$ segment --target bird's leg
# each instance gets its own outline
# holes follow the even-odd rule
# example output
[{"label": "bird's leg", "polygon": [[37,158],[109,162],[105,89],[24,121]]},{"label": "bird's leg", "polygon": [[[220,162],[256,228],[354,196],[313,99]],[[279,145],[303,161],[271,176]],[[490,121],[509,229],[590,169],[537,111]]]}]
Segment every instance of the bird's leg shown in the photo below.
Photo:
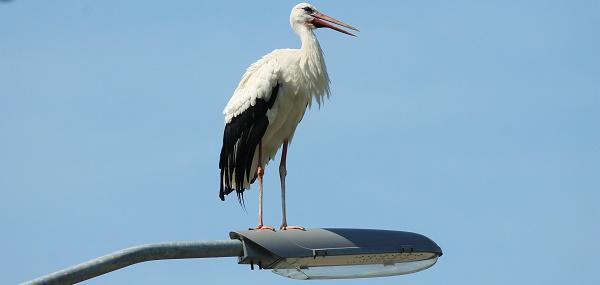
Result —
[{"label": "bird's leg", "polygon": [[282,205],[282,223],[280,227],[280,230],[296,229],[300,230],[304,230],[304,228],[300,226],[287,226],[286,213],[285,190],[285,178],[287,174],[286,163],[287,154],[288,140],[284,140],[283,146],[280,165],[279,170],[281,185],[281,189],[282,199],[281,197]]},{"label": "bird's leg", "polygon": [[258,197],[259,206],[258,213],[258,226],[254,229],[261,230],[273,230],[274,232],[274,228],[270,226],[265,226],[263,223],[263,182],[264,170],[262,166],[261,160],[262,154],[262,144],[263,143],[259,142],[259,154],[258,161],[257,174],[259,182]]}]

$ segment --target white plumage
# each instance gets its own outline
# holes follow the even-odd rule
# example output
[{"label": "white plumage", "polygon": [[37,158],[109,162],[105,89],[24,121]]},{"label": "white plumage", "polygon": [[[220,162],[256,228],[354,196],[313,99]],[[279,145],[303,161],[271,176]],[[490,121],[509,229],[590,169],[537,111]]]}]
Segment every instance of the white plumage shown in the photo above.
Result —
[{"label": "white plumage", "polygon": [[[325,97],[330,95],[328,75],[321,48],[313,30],[319,27],[329,27],[345,33],[349,33],[328,23],[333,23],[354,29],[350,26],[318,12],[311,4],[301,3],[293,8],[290,17],[290,24],[301,41],[301,49],[278,49],[264,56],[248,68],[223,111],[226,126],[220,164],[221,172],[221,198],[235,190],[239,197],[250,185],[257,176],[262,181],[261,169],[274,157],[281,146],[285,144],[280,171],[282,183],[282,195],[285,195],[285,154],[288,142],[292,139],[297,126],[302,119],[307,108],[314,100],[320,105]],[[259,228],[262,228],[262,183],[259,188]],[[284,221],[282,228],[286,229],[285,216],[285,203],[283,203]]]},{"label": "white plumage", "polygon": [[[318,51],[314,54],[308,54],[302,49],[282,49],[271,52],[249,67],[223,112],[225,116],[225,124],[230,123],[231,119],[256,104],[256,98],[269,100],[271,96],[271,90],[279,83],[279,88],[274,106],[266,112],[269,124],[262,139],[263,155],[261,159],[263,166],[272,159],[285,140],[291,141],[296,128],[303,116],[307,107],[311,104],[313,97],[320,105],[324,96],[329,96],[329,79],[318,42],[314,40],[315,47],[311,47]],[[258,157],[256,154],[250,173],[256,173]],[[244,189],[249,186],[246,179]]]}]

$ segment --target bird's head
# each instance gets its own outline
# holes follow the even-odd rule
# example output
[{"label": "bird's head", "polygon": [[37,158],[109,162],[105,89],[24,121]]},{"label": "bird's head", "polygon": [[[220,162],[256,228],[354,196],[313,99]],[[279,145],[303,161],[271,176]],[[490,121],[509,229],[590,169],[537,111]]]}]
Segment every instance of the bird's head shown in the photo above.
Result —
[{"label": "bird's head", "polygon": [[309,29],[321,28],[326,27],[352,36],[356,35],[337,26],[341,26],[355,31],[359,30],[341,21],[337,20],[318,11],[312,4],[306,3],[298,4],[292,9],[290,17],[290,23],[293,29],[297,32],[299,27],[306,27]]}]

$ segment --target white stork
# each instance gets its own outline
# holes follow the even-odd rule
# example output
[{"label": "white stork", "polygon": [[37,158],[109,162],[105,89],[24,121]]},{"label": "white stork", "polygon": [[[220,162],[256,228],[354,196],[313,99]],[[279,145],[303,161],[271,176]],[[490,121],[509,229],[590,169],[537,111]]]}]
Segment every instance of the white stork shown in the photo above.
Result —
[{"label": "white stork", "polygon": [[259,198],[258,225],[255,229],[274,229],[263,224],[263,212],[262,207],[264,167],[275,155],[278,149],[283,146],[279,171],[281,183],[282,207],[282,223],[280,229],[304,229],[297,226],[288,226],[286,219],[285,193],[286,160],[288,144],[292,139],[296,128],[314,98],[320,106],[324,96],[329,96],[329,80],[321,48],[313,30],[317,28],[326,27],[353,36],[353,34],[332,24],[336,24],[357,31],[359,30],[351,26],[317,11],[313,5],[306,3],[300,3],[291,10],[290,23],[295,33],[301,38],[301,49],[277,49],[264,56],[248,68],[223,112],[225,116],[225,126],[219,164],[220,170],[220,199],[224,200],[225,195],[235,191],[239,200],[243,202],[243,193],[258,176],[259,185],[258,192]]}]

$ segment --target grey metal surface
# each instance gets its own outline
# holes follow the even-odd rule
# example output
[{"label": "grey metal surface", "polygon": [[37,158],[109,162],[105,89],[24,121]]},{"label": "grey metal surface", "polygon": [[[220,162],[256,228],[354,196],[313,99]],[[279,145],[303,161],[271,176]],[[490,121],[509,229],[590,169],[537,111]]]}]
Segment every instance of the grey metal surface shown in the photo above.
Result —
[{"label": "grey metal surface", "polygon": [[429,252],[441,256],[442,252],[441,248],[430,239],[422,235],[410,232],[384,230],[362,229],[327,228],[323,229],[309,229],[305,231],[295,230],[279,231],[275,232],[266,230],[255,230],[231,232],[229,237],[244,241],[245,254],[240,258],[239,263],[259,263],[266,268],[270,268],[274,266],[282,259],[288,258],[311,257],[322,255],[333,256],[340,255],[414,252]]},{"label": "grey metal surface", "polygon": [[73,284],[137,263],[154,260],[171,259],[197,258],[220,257],[228,257],[241,256],[243,252],[242,242],[238,240],[224,240],[222,241],[196,241],[170,242],[142,245],[125,249],[100,257],[91,260],[21,284],[24,285],[59,284]]}]

